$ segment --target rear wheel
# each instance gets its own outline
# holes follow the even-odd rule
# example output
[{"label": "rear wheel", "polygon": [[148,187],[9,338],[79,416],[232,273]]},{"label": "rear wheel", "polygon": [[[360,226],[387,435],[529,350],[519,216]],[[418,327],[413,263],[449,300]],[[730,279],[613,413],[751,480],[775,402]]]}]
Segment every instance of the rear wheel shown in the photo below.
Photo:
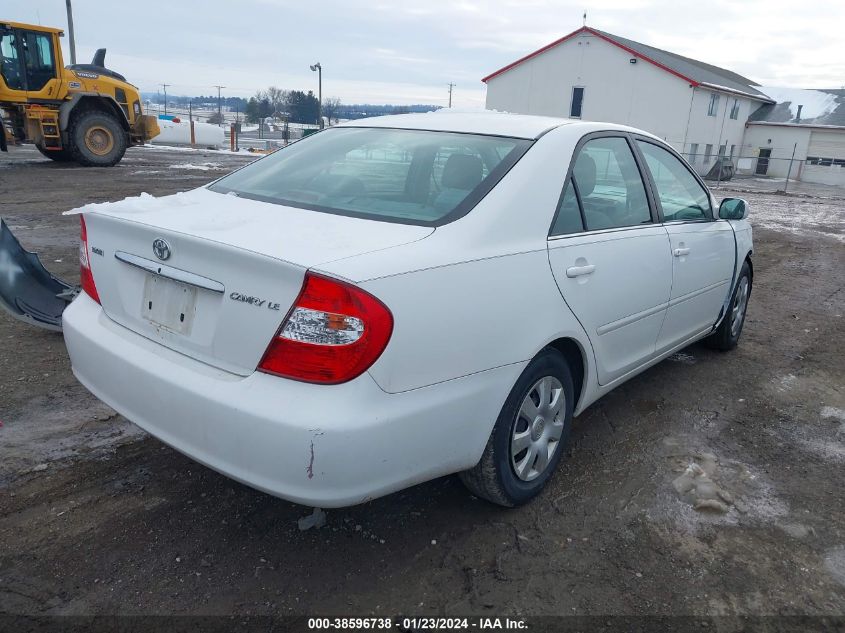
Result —
[{"label": "rear wheel", "polygon": [[68,162],[74,160],[69,150],[65,148],[58,150],[47,150],[40,144],[36,144],[36,147],[42,155],[56,162]]},{"label": "rear wheel", "polygon": [[69,139],[70,151],[74,160],[85,166],[113,166],[121,160],[127,147],[127,136],[120,123],[114,115],[103,111],[91,110],[81,113],[73,119],[69,131]]},{"label": "rear wheel", "polygon": [[526,503],[540,493],[554,472],[565,450],[570,432],[574,405],[574,389],[570,369],[564,357],[556,350],[547,347],[530,362],[511,391],[501,411],[480,461],[474,468],[459,474],[463,482],[475,495],[500,505],[510,507]]},{"label": "rear wheel", "polygon": [[732,350],[737,346],[745,320],[752,285],[749,265],[746,260],[743,264],[727,313],[715,332],[705,339],[705,343],[712,348],[724,351]]}]

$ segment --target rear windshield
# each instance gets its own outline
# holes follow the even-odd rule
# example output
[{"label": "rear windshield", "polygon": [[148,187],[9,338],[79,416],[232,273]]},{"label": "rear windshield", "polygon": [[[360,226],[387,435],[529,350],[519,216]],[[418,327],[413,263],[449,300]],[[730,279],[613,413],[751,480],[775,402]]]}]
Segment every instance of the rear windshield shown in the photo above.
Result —
[{"label": "rear windshield", "polygon": [[420,225],[441,225],[464,215],[487,193],[530,146],[531,141],[512,138],[428,131],[349,127],[329,129],[295,143],[216,182],[209,187],[212,191],[236,194],[241,197],[329,213]]}]

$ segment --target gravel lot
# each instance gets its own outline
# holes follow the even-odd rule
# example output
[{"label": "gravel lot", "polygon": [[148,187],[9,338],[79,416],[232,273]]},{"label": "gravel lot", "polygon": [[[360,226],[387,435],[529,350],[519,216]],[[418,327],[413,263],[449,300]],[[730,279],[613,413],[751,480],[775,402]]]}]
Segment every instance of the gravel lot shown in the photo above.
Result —
[{"label": "gravel lot", "polygon": [[[589,408],[574,424],[570,456],[540,499],[518,510],[502,510],[471,497],[454,477],[447,477],[353,508],[329,512],[326,526],[300,533],[296,521],[311,510],[256,492],[199,465],[138,430],[87,393],[72,376],[61,336],[33,329],[0,313],[0,614],[425,614],[845,615],[845,213],[845,189],[841,197],[783,196],[749,192],[756,242],[754,287],[743,338],[737,351],[723,355],[696,344],[641,375]],[[60,213],[86,203],[118,199],[143,192],[161,195],[196,187],[252,159],[221,153],[132,148],[118,168],[97,170],[51,163],[27,147],[0,156],[1,213],[27,248],[38,251],[49,270],[71,281],[78,280],[78,219]],[[701,466],[733,499],[727,514],[695,511],[672,485],[692,463]]]}]

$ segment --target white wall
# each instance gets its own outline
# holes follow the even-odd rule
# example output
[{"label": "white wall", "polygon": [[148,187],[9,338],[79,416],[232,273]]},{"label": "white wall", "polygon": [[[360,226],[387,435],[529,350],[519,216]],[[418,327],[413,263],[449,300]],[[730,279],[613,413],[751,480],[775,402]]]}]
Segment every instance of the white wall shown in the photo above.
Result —
[{"label": "white wall", "polygon": [[[803,161],[806,157],[810,134],[810,128],[793,127],[757,124],[749,124],[744,135],[742,156],[755,157],[759,155],[759,150],[763,148],[772,150],[766,176],[786,178],[789,168],[789,161],[796,143],[795,157],[796,161]],[[792,166],[791,178],[798,179],[801,175],[801,163],[797,162]],[[752,164],[751,174],[755,172],[756,159]]]},{"label": "white wall", "polygon": [[[705,173],[711,169],[719,152],[720,145],[725,145],[725,156],[731,156],[731,145],[735,146],[734,159],[742,155],[741,150],[746,121],[751,113],[759,107],[760,102],[727,93],[718,93],[700,86],[693,89],[694,93],[687,134],[687,143],[684,152],[696,151],[696,156],[687,157],[699,173]],[[719,94],[715,116],[708,116],[712,94]],[[736,119],[730,119],[730,113],[735,100],[739,101],[739,111]],[[705,162],[706,146],[712,144],[712,155],[709,161]],[[697,149],[693,147],[697,143]]]},{"label": "white wall", "polygon": [[736,145],[738,153],[748,116],[761,103],[740,96],[740,111],[736,120],[730,119],[730,110],[735,96],[721,92],[717,116],[707,116],[711,91],[702,87],[694,88],[686,81],[640,58],[635,65],[629,62],[633,55],[599,37],[588,33],[582,33],[488,80],[486,108],[517,113],[569,117],[573,85],[585,87],[582,115],[583,120],[614,122],[640,128],[659,136],[683,153],[689,152],[691,143],[699,144],[698,152],[704,154],[706,144],[713,144],[713,156],[708,164],[703,164],[703,157],[699,157],[696,168],[705,172],[712,166],[721,144],[727,144],[726,155],[730,153],[730,145]]}]

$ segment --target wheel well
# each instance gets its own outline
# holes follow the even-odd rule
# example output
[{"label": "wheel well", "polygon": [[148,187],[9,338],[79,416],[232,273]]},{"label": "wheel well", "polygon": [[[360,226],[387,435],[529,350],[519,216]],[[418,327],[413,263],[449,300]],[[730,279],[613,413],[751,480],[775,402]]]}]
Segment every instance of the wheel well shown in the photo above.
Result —
[{"label": "wheel well", "polygon": [[581,348],[577,342],[569,338],[560,338],[548,344],[548,347],[554,348],[562,354],[567,361],[572,372],[573,384],[575,396],[575,406],[577,407],[583,388],[585,373],[585,369],[584,356]]},{"label": "wheel well", "polygon": [[91,95],[80,97],[73,105],[69,115],[69,120],[89,111],[100,111],[114,116],[119,122],[122,128],[127,131],[129,130],[129,125],[125,114],[117,103],[110,99]]},{"label": "wheel well", "polygon": [[748,264],[750,277],[750,283],[753,287],[753,276],[754,278],[753,270],[753,265],[751,257],[751,253],[750,253],[746,255],[745,262]]}]

